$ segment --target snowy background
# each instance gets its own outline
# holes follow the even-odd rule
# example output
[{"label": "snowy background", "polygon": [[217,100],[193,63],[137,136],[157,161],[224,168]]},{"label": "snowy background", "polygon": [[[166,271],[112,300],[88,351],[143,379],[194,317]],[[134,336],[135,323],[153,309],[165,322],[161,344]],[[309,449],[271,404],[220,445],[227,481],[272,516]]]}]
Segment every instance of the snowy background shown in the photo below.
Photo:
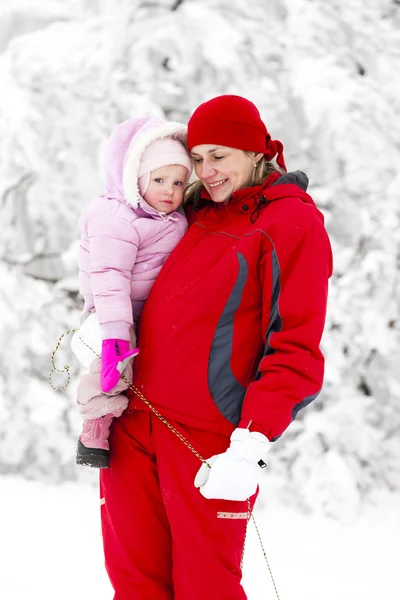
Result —
[{"label": "snowy background", "polygon": [[[287,168],[304,170],[310,177],[310,192],[325,215],[334,250],[335,273],[331,281],[328,318],[323,344],[327,365],[324,391],[277,443],[259,502],[258,517],[283,600],[324,600],[382,597],[399,600],[400,583],[395,581],[394,557],[400,553],[400,0],[52,0],[0,0],[0,348],[0,565],[0,596],[6,600],[83,598],[110,599],[112,595],[102,565],[95,473],[74,465],[75,445],[80,422],[73,403],[78,370],[65,342],[56,363],[72,365],[72,383],[64,392],[53,391],[47,382],[51,353],[60,334],[76,326],[82,303],[77,293],[76,249],[78,216],[85,205],[102,190],[101,163],[103,145],[114,125],[127,118],[149,114],[185,121],[200,102],[222,93],[237,93],[255,101],[273,137],[284,141]],[[245,578],[250,600],[274,596],[260,590],[268,579],[256,541],[250,538]],[[83,566],[79,560],[80,549],[87,546],[91,557]]]}]

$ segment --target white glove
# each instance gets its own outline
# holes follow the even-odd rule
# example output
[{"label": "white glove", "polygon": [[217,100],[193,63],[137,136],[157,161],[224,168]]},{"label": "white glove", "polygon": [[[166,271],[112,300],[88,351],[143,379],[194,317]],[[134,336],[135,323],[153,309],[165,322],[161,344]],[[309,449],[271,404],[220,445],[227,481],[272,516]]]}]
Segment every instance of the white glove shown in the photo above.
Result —
[{"label": "white glove", "polygon": [[200,488],[200,492],[205,498],[244,501],[256,492],[261,471],[266,465],[265,460],[271,444],[267,437],[258,432],[251,432],[247,429],[237,428],[232,432],[230,446],[224,453],[213,456],[207,460],[210,466],[204,463],[196,475],[194,483],[195,487]]}]

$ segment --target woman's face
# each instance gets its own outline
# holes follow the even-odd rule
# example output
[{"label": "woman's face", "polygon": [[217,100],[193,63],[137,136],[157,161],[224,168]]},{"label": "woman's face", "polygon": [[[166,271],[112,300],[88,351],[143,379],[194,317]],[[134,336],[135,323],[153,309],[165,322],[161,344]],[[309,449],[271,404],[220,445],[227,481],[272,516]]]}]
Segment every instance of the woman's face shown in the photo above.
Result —
[{"label": "woman's face", "polygon": [[203,144],[192,147],[191,152],[194,163],[196,176],[201,180],[213,201],[218,203],[226,201],[234,191],[248,186],[251,182],[254,169],[254,163],[256,159],[250,156],[242,150],[232,148],[213,144]]}]

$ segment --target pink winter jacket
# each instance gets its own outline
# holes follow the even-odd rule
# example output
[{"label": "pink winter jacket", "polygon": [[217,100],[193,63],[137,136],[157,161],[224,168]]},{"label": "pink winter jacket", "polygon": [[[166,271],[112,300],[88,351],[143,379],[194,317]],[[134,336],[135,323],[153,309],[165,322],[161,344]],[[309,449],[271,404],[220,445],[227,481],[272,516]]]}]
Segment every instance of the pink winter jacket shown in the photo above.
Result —
[{"label": "pink winter jacket", "polygon": [[79,223],[81,238],[79,258],[79,277],[80,291],[85,300],[85,312],[95,308],[102,330],[104,339],[130,339],[130,328],[139,315],[152,286],[165,260],[183,236],[187,228],[186,218],[182,208],[167,215],[149,206],[139,194],[137,176],[141,156],[148,144],[157,139],[174,136],[186,143],[186,127],[179,123],[168,122],[152,117],[124,121],[115,129],[108,142],[105,159],[105,194],[95,199],[81,216]]}]

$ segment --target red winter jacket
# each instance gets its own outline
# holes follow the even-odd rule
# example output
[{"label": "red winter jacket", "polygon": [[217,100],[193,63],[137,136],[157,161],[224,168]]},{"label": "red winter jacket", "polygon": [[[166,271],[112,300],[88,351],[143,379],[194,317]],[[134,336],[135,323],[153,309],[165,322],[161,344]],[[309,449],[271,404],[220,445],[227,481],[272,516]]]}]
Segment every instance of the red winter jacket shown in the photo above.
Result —
[{"label": "red winter jacket", "polygon": [[[281,176],[272,173],[263,185],[236,191],[225,205],[207,202],[207,206],[195,213],[188,231],[166,261],[146,302],[139,324],[139,354],[134,363],[134,383],[163,416],[189,425],[227,435],[238,425],[261,431],[271,439],[279,437],[301,409],[312,401],[322,389],[324,361],[319,345],[324,326],[329,278],[332,271],[331,248],[321,215],[310,196],[295,183],[307,186],[306,176],[300,172]],[[144,408],[144,404],[131,393],[131,407]]]}]

